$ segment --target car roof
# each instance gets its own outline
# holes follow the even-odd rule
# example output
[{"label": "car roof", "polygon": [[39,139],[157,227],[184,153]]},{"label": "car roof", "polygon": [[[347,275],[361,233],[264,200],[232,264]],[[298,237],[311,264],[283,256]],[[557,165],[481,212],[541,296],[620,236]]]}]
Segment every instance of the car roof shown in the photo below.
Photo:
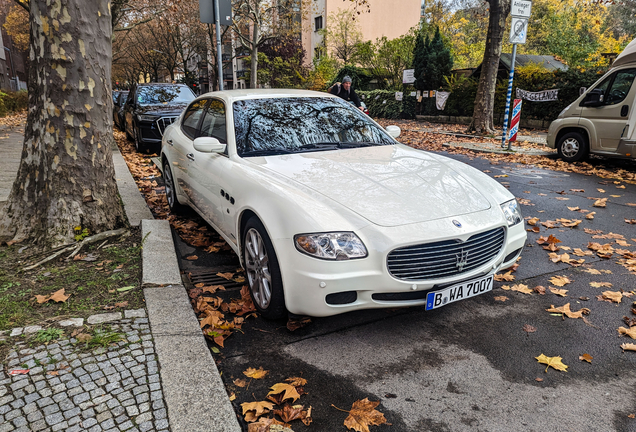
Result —
[{"label": "car roof", "polygon": [[203,94],[197,98],[219,97],[230,101],[250,99],[275,98],[292,97],[329,97],[338,98],[330,93],[307,90],[289,89],[236,89],[232,90],[216,91]]}]

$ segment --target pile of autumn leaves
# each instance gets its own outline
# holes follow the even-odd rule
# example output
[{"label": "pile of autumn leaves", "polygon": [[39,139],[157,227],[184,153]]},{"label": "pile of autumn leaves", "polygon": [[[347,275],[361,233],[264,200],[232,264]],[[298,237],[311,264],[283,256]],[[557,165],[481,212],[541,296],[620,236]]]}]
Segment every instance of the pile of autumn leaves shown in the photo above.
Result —
[{"label": "pile of autumn leaves", "polygon": [[[305,408],[304,405],[296,403],[305,393],[304,387],[308,381],[301,377],[289,377],[282,382],[272,385],[264,400],[241,403],[242,413],[248,425],[248,432],[269,432],[273,430],[291,431],[291,422],[300,421],[307,426],[311,424],[312,420],[311,415],[312,407]],[[366,398],[353,403],[351,410],[347,411],[333,406],[337,409],[349,413],[343,424],[348,428],[360,432],[369,432],[369,426],[387,424],[386,420],[383,414],[375,409],[379,405],[379,401],[370,401]],[[265,378],[269,372],[260,368],[249,368],[242,373],[248,378],[256,380]],[[233,383],[237,386],[243,388],[249,387],[249,382],[238,377]],[[229,398],[233,401],[233,393]],[[275,429],[276,425],[283,428]]]},{"label": "pile of autumn leaves", "polygon": [[[584,228],[585,233],[591,235],[593,240],[610,240],[607,242],[589,241],[586,250],[562,245],[560,240],[553,235],[541,236],[535,242],[548,252],[548,259],[554,263],[562,262],[574,267],[579,267],[585,264],[585,257],[594,255],[608,260],[615,256],[621,257],[615,262],[636,276],[636,253],[625,248],[634,245],[622,235]],[[500,287],[506,291],[514,291],[529,295],[535,293],[543,295],[548,291],[558,296],[568,297],[568,290],[562,288],[573,282],[568,276],[554,276],[548,280],[553,286],[537,286],[531,289],[526,284],[504,285]],[[537,217],[527,217],[526,222],[529,227],[527,231],[537,233],[541,231],[540,225],[546,229],[561,228],[577,228],[583,219],[561,219],[542,221]],[[570,302],[558,307],[552,306],[545,311],[563,318],[582,319],[586,324],[590,324],[586,318],[591,312],[589,308],[583,308],[577,311],[571,311]],[[613,303],[621,303],[623,299],[633,297],[636,292],[623,290],[613,291],[609,289],[596,296],[597,300]],[[536,358],[538,362],[547,365],[546,372],[549,367],[566,372],[568,366],[563,364],[560,357],[548,357],[542,354]],[[627,327],[618,327],[618,333],[636,339],[636,318],[622,317]],[[570,211],[583,214],[586,220],[593,220],[596,212],[567,206]],[[496,275],[494,280],[508,282],[515,280],[513,272],[516,268],[503,274]],[[611,270],[602,270],[586,267],[583,271],[594,275],[611,274]],[[588,198],[595,201],[592,206],[600,209],[606,207],[607,198]],[[612,288],[611,282],[589,282],[593,288]],[[621,348],[625,351],[636,351],[636,343],[622,343]],[[578,358],[591,363],[593,357],[587,353]],[[522,204],[528,206],[535,205],[526,199],[517,199]],[[495,296],[495,301],[507,301],[507,296]],[[635,219],[625,219],[624,222],[631,225],[636,224]],[[529,326],[523,330],[529,333],[537,330]],[[618,182],[614,182],[617,188],[625,188]],[[631,312],[636,316],[636,307],[631,307]],[[585,192],[580,189],[572,189],[571,192]],[[636,203],[627,203],[628,206],[636,207]],[[588,297],[579,297],[580,300],[587,301]],[[636,243],[636,237],[630,241]],[[597,191],[604,193],[603,188]]]}]

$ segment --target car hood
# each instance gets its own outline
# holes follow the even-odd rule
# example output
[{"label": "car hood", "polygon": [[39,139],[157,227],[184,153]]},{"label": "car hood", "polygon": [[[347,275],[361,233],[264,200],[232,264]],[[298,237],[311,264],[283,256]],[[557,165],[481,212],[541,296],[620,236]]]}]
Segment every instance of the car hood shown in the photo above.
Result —
[{"label": "car hood", "polygon": [[136,114],[159,115],[173,115],[177,116],[186,108],[187,104],[162,104],[158,105],[147,105],[139,106],[136,110]]},{"label": "car hood", "polygon": [[326,196],[375,224],[382,226],[396,226],[461,215],[489,209],[491,203],[479,190],[479,178],[469,182],[471,166],[465,165],[461,173],[453,169],[440,158],[419,150],[400,145],[395,145],[275,156],[249,159],[265,169],[299,183]]}]

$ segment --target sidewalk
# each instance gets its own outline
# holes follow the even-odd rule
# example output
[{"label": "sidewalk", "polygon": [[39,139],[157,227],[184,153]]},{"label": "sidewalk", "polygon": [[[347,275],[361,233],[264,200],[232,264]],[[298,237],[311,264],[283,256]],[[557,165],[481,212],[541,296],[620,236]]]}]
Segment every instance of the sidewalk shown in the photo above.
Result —
[{"label": "sidewalk", "polygon": [[[170,227],[168,221],[154,220],[118,149],[113,148],[113,159],[119,192],[131,225],[141,226],[144,243],[142,254],[142,279],[146,308],[94,315],[87,319],[71,318],[58,322],[59,327],[79,328],[85,325],[105,326],[110,331],[124,335],[124,339],[105,348],[98,348],[91,351],[82,350],[72,336],[47,345],[29,346],[19,336],[40,331],[38,326],[13,329],[0,335],[0,342],[12,344],[12,349],[7,359],[3,359],[0,374],[0,432],[22,431],[108,431],[236,432],[241,429],[182,283]],[[0,134],[0,210],[7,199],[18,169],[23,140],[23,131],[2,130]]]}]

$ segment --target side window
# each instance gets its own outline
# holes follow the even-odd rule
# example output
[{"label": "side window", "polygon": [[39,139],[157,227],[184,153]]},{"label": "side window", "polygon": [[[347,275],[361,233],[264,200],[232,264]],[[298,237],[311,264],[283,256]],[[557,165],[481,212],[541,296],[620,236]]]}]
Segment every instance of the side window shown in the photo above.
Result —
[{"label": "side window", "polygon": [[636,68],[634,69],[625,69],[617,72],[609,90],[606,94],[605,101],[605,105],[611,105],[620,103],[624,100],[629,92],[635,77],[636,77]]},{"label": "side window", "polygon": [[223,102],[219,100],[213,99],[208,107],[201,126],[201,132],[199,136],[204,136],[217,138],[222,143],[227,143],[226,118],[225,106]]},{"label": "side window", "polygon": [[193,140],[196,138],[196,133],[199,122],[203,114],[206,105],[209,100],[203,99],[195,102],[190,105],[185,113],[182,121],[181,128],[184,134],[189,138]]}]

